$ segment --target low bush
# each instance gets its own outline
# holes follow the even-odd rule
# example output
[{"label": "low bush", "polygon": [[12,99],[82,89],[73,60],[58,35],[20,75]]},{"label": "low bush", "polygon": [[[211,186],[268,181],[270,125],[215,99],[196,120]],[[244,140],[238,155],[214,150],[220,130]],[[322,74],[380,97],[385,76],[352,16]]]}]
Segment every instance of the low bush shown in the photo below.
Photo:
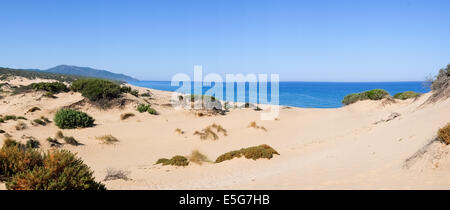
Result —
[{"label": "low bush", "polygon": [[146,92],[147,93],[143,93],[139,96],[144,97],[150,97],[151,96],[150,93]]},{"label": "low bush", "polygon": [[447,125],[442,128],[439,129],[437,134],[438,138],[439,141],[440,139],[440,141],[445,143],[446,144],[450,144],[450,123],[447,124]]},{"label": "low bush", "polygon": [[187,166],[189,163],[188,159],[186,157],[177,155],[178,156],[173,156],[171,159],[163,158],[157,160],[156,164],[168,165],[179,166]]},{"label": "low bush", "polygon": [[30,138],[26,143],[26,147],[29,148],[39,148],[40,146],[40,142],[33,138]]},{"label": "low bush", "polygon": [[44,156],[40,158],[40,162],[37,167],[27,170],[22,170],[11,178],[6,184],[7,189],[14,190],[106,190],[105,186],[100,182],[96,182],[93,176],[93,171],[71,152],[63,150],[58,150],[54,151],[49,151]]},{"label": "low bush", "polygon": [[148,107],[147,112],[152,115],[158,115],[158,113],[154,108],[150,107]]},{"label": "low bush", "polygon": [[121,93],[122,93],[120,85],[109,80],[92,78],[86,79],[78,79],[72,83],[71,88],[74,91],[79,92],[85,97],[92,101],[96,101],[104,99],[108,100],[121,97]]},{"label": "low bush", "polygon": [[54,139],[50,137],[49,136],[46,140],[48,141],[46,142],[49,142],[51,147],[57,147],[61,146],[61,143],[56,139]]},{"label": "low bush", "polygon": [[407,92],[403,92],[395,94],[394,97],[396,99],[405,100],[411,98],[416,98],[420,96],[420,94],[413,91],[405,91]]},{"label": "low bush", "polygon": [[38,111],[42,110],[38,107],[34,107],[30,108],[27,112],[32,112]]},{"label": "low bush", "polygon": [[41,82],[39,83],[35,83],[31,84],[31,87],[36,90],[41,90],[49,92],[53,94],[59,93],[62,92],[68,92],[69,90],[69,89],[64,83],[58,82]]},{"label": "low bush", "polygon": [[0,150],[0,179],[5,181],[18,173],[26,171],[31,170],[35,167],[40,165],[42,161],[41,154],[35,150],[31,149],[27,149],[25,145],[22,144],[10,139],[6,139],[3,146]]},{"label": "low bush", "polygon": [[83,112],[78,111],[70,109],[61,109],[55,114],[54,121],[56,126],[63,129],[80,128],[89,127],[93,126],[94,120],[92,117]]},{"label": "low bush", "polygon": [[40,119],[34,119],[33,122],[37,124],[45,126],[47,123]]},{"label": "low bush", "polygon": [[375,90],[371,90],[360,93],[355,93],[345,96],[342,102],[344,105],[348,105],[354,103],[358,101],[365,100],[381,100],[381,99],[389,97],[389,93],[387,91],[380,89],[373,89]]},{"label": "low bush", "polygon": [[225,153],[218,157],[215,162],[218,163],[235,158],[239,158],[243,156],[248,159],[251,159],[256,160],[262,158],[271,159],[275,154],[279,156],[279,153],[269,146],[264,144],[262,145],[252,147],[244,148],[237,150]]},{"label": "low bush", "polygon": [[137,112],[138,111],[141,113],[145,112],[150,108],[150,104],[139,104],[137,108]]},{"label": "low bush", "polygon": [[137,90],[134,90],[130,91],[130,94],[136,97],[140,96],[139,95],[139,92]]}]

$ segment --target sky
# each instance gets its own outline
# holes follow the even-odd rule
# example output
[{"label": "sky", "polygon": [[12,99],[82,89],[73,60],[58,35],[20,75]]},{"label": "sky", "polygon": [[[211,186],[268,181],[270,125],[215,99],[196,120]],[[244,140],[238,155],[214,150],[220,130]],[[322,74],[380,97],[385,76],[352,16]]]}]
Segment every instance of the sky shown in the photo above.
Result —
[{"label": "sky", "polygon": [[0,66],[15,68],[33,68],[45,69],[62,64],[96,68],[129,75],[142,80],[170,80],[175,73],[193,74],[194,65],[203,65],[203,73],[233,74],[240,73],[244,74],[255,73],[279,74],[281,81],[420,81],[435,74],[450,62],[450,0],[401,0],[331,1],[317,0],[313,1],[263,0],[126,0],[39,0],[0,0]]}]

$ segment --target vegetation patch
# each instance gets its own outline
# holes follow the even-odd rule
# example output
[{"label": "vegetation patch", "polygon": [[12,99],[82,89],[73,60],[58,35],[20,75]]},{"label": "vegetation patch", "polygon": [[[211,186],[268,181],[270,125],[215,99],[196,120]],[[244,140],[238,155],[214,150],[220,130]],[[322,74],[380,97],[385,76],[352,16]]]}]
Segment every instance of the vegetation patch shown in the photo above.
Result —
[{"label": "vegetation patch", "polygon": [[26,129],[28,126],[23,122],[19,122],[15,127],[16,130],[18,131]]},{"label": "vegetation patch", "polygon": [[386,98],[390,96],[388,92],[384,90],[380,89],[373,89],[375,90],[371,90],[360,93],[355,93],[345,96],[342,102],[344,105],[348,105],[354,103],[358,101],[365,100],[380,100],[384,98]]},{"label": "vegetation patch", "polygon": [[119,140],[115,137],[111,135],[106,135],[98,137],[95,138],[101,141],[102,141],[103,144],[113,144],[117,142],[119,142]]},{"label": "vegetation patch", "polygon": [[252,147],[244,148],[241,148],[243,149],[228,152],[218,157],[215,162],[218,163],[235,158],[239,158],[243,156],[248,159],[251,159],[256,160],[262,158],[271,159],[275,154],[278,155],[280,154],[271,147],[265,144],[262,145]]},{"label": "vegetation patch", "polygon": [[134,116],[136,115],[133,113],[123,113],[125,114],[121,114],[120,117],[121,120],[124,120]]},{"label": "vegetation patch", "polygon": [[205,140],[209,139],[214,140],[220,139],[218,138],[220,137],[216,134],[218,133],[222,133],[225,136],[227,136],[227,130],[225,129],[220,125],[213,123],[212,125],[208,126],[204,129],[201,131],[195,131],[194,134],[200,136],[200,139]]},{"label": "vegetation patch", "polygon": [[88,78],[86,79],[78,79],[72,83],[71,88],[74,91],[79,92],[85,97],[92,101],[109,100],[121,97],[122,90],[119,84],[105,79]]},{"label": "vegetation patch", "polygon": [[49,137],[45,140],[47,140],[48,143],[49,141],[50,146],[53,147],[60,147],[62,144],[56,139]]},{"label": "vegetation patch", "polygon": [[71,137],[65,137],[62,139],[66,142],[65,143],[75,146],[83,145],[82,144],[78,142],[75,138],[70,136]]},{"label": "vegetation patch", "polygon": [[422,94],[418,93],[417,93],[413,91],[405,91],[407,92],[403,92],[395,94],[394,97],[396,99],[405,100],[411,98],[416,98],[420,96]]},{"label": "vegetation patch", "polygon": [[147,112],[152,115],[158,115],[158,113],[154,108],[150,107],[147,109]]},{"label": "vegetation patch", "polygon": [[40,90],[49,92],[53,94],[59,93],[62,92],[68,92],[69,90],[69,89],[64,83],[58,82],[41,82],[39,83],[35,83],[31,84],[31,87],[36,90]]},{"label": "vegetation patch", "polygon": [[195,151],[192,151],[190,155],[188,157],[189,162],[192,162],[197,164],[202,165],[203,162],[212,162],[207,158],[208,157],[197,150],[193,150]]},{"label": "vegetation patch", "polygon": [[15,120],[13,121],[18,120],[26,120],[28,119],[22,116],[8,115],[5,116],[1,117],[0,120],[1,118],[0,122],[4,122],[10,120]]},{"label": "vegetation patch", "polygon": [[169,165],[178,166],[186,166],[190,163],[189,162],[187,158],[183,156],[177,155],[178,156],[174,156],[170,159],[164,158],[158,159],[156,163],[155,164]]},{"label": "vegetation patch", "polygon": [[442,128],[439,129],[437,135],[439,141],[440,139],[440,141],[445,143],[446,144],[450,144],[450,123],[447,124],[447,125]]},{"label": "vegetation patch", "polygon": [[107,174],[104,179],[103,181],[118,180],[123,180],[128,181],[126,180],[131,180],[128,176],[130,172],[121,170],[119,170],[108,168],[107,170]]},{"label": "vegetation patch", "polygon": [[266,128],[262,126],[258,126],[255,121],[253,121],[249,123],[248,127],[251,128],[260,129],[267,132],[267,129]]},{"label": "vegetation patch", "polygon": [[137,108],[137,112],[138,111],[141,113],[145,112],[149,109],[151,105],[149,104],[139,104]]},{"label": "vegetation patch", "polygon": [[60,128],[64,129],[79,128],[89,127],[93,126],[94,120],[92,117],[83,112],[78,111],[70,109],[61,109],[55,114],[54,121],[56,125]]},{"label": "vegetation patch", "polygon": [[55,135],[56,140],[57,139],[61,139],[65,137],[64,136],[62,132],[63,131],[57,131]]},{"label": "vegetation patch", "polygon": [[36,148],[39,148],[40,146],[40,142],[37,140],[33,138],[30,138],[26,143],[26,147],[29,148],[34,148],[32,149]]},{"label": "vegetation patch", "polygon": [[39,111],[42,110],[38,107],[34,107],[30,108],[27,112],[31,112],[30,113],[37,111]]}]

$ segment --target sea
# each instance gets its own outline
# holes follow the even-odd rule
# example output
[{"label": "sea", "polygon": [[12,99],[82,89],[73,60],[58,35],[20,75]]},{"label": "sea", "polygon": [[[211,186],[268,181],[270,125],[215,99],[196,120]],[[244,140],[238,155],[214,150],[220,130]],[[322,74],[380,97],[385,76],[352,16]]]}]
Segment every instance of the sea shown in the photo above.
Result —
[{"label": "sea", "polygon": [[[408,82],[279,82],[278,87],[278,94],[271,94],[272,85],[269,83],[265,86],[247,83],[238,85],[237,83],[223,83],[221,87],[234,86],[234,89],[223,88],[222,97],[212,94],[206,94],[212,88],[220,88],[213,83],[211,86],[198,86],[197,91],[194,90],[194,84],[192,81],[190,90],[180,90],[180,86],[172,86],[170,81],[138,81],[136,82],[131,82],[131,84],[141,87],[167,91],[174,91],[186,94],[198,94],[201,88],[202,94],[213,95],[222,100],[229,101],[257,103],[262,102],[257,98],[263,98],[257,94],[265,91],[259,91],[267,88],[267,99],[264,103],[306,108],[338,108],[343,106],[342,99],[348,94],[361,92],[374,89],[383,89],[387,91],[392,95],[406,91],[414,91],[420,93],[425,93],[430,91],[429,84],[425,82],[418,81]],[[275,100],[277,95],[279,101]],[[243,92],[245,86],[245,95]],[[250,88],[255,86],[258,88]]]}]

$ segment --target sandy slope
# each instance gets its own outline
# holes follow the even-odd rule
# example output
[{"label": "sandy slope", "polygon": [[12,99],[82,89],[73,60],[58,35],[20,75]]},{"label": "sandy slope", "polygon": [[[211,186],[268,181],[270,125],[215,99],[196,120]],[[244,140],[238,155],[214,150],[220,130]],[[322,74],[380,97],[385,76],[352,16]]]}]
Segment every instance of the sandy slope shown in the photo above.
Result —
[{"label": "sandy slope", "polygon": [[[424,106],[420,106],[430,94],[426,94],[417,100],[398,101],[393,104],[384,104],[379,101],[365,101],[337,109],[303,109],[297,108],[281,109],[279,119],[274,121],[259,121],[259,112],[247,109],[234,109],[225,116],[199,117],[188,111],[174,109],[163,105],[169,103],[170,93],[162,91],[151,90],[154,99],[148,101],[162,114],[155,116],[135,111],[137,103],[129,105],[123,109],[115,109],[104,111],[88,106],[81,108],[96,119],[96,126],[91,128],[68,130],[63,130],[64,135],[75,137],[83,146],[64,146],[63,148],[76,152],[93,169],[98,180],[105,178],[107,168],[124,170],[129,172],[130,181],[118,180],[104,182],[109,189],[450,189],[450,158],[447,154],[450,150],[445,146],[437,142],[430,145],[426,153],[408,161],[405,166],[405,161],[435,137],[437,129],[449,122],[450,110],[450,100]],[[5,130],[17,140],[25,141],[22,136],[33,136],[40,140],[44,151],[49,148],[46,138],[55,134],[58,129],[52,124],[45,126],[32,126],[29,121],[42,116],[53,118],[54,111],[83,99],[79,93],[67,93],[59,94],[57,99],[41,98],[42,93],[36,92],[30,94],[4,97],[0,103],[0,114],[11,114],[22,115],[28,118],[28,129],[19,132],[14,129],[15,121],[9,121],[0,125],[1,129]],[[208,163],[201,165],[191,164],[186,167],[178,167],[153,165],[158,158],[176,155],[189,155],[191,151],[197,149],[213,160],[221,154],[233,150],[267,143],[281,154],[270,160],[249,160],[241,158],[216,164]],[[228,136],[221,135],[217,141],[203,140],[193,134],[196,130],[200,130],[213,123],[221,124],[228,132]],[[111,133],[121,141],[115,145],[102,145],[95,137]],[[402,115],[392,121],[373,124],[378,121],[387,118],[394,111]],[[266,128],[268,132],[247,127],[251,120]],[[136,116],[123,121],[119,119],[120,113],[133,112]],[[43,110],[33,113],[25,113],[32,106],[38,106]],[[174,132],[177,127],[186,132],[182,135]],[[142,92],[147,91],[143,88],[138,89]]]}]

